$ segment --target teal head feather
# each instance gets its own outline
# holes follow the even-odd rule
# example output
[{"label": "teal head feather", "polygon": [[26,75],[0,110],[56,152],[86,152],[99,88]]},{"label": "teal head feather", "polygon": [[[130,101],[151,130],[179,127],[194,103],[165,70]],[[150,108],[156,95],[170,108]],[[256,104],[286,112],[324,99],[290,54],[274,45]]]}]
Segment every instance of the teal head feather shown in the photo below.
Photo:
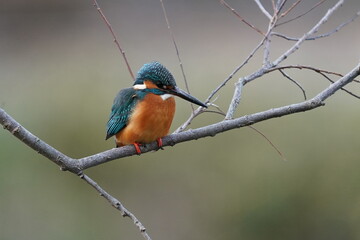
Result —
[{"label": "teal head feather", "polygon": [[134,85],[143,84],[146,79],[150,80],[156,84],[156,85],[175,86],[177,85],[173,76],[167,68],[160,63],[155,61],[156,62],[151,62],[143,65],[143,67],[138,71],[136,79],[134,83]]}]

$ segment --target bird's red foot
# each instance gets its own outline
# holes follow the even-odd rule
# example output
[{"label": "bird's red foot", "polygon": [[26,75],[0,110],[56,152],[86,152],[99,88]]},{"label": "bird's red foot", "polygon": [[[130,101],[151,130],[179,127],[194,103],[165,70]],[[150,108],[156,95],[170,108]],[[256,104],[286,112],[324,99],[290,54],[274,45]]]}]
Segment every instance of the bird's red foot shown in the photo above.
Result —
[{"label": "bird's red foot", "polygon": [[156,140],[159,148],[160,149],[164,150],[163,149],[163,143],[161,138],[159,138]]},{"label": "bird's red foot", "polygon": [[140,155],[142,153],[140,149],[140,146],[141,144],[135,142],[134,144],[133,142],[133,144],[138,155]]}]

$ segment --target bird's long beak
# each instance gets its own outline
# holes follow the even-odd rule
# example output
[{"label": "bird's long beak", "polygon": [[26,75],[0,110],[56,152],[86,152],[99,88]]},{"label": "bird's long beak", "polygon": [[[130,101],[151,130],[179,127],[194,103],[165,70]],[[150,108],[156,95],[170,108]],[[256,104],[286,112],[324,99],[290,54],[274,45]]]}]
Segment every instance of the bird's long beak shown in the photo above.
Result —
[{"label": "bird's long beak", "polygon": [[177,87],[168,90],[170,94],[175,95],[179,97],[183,98],[183,99],[198,105],[203,107],[207,108],[207,105],[202,102],[189,94],[181,89]]}]

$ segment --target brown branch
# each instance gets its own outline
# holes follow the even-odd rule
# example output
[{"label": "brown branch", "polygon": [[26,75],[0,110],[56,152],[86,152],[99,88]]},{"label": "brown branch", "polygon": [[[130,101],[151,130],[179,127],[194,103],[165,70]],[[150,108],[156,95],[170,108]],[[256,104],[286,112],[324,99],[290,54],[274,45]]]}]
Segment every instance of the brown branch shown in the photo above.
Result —
[{"label": "brown branch", "polygon": [[113,37],[113,40],[117,47],[121,53],[124,60],[126,64],[128,71],[134,81],[135,79],[135,78],[129,63],[124,50],[123,50],[117,37],[110,23],[105,16],[96,0],[93,0],[94,3],[93,4],[95,8],[96,8],[100,15],[103,20],[108,28],[110,32]]},{"label": "brown branch", "polygon": [[247,21],[233,8],[226,2],[224,1],[226,0],[219,0],[219,2],[227,8],[237,17],[244,23],[248,26],[250,27],[262,35],[265,36],[265,33],[264,33],[259,29]]},{"label": "brown branch", "polygon": [[286,161],[286,157],[283,154],[272,142],[268,137],[259,130],[256,128],[250,125],[251,126],[247,126],[250,128],[255,131],[263,137],[275,150],[284,161]]},{"label": "brown branch", "polygon": [[304,89],[301,85],[300,83],[299,83],[288,75],[288,74],[283,71],[284,70],[279,69],[279,70],[281,74],[292,82],[300,88],[303,94],[305,101],[307,98],[306,93]]},{"label": "brown branch", "polygon": [[280,15],[280,18],[284,17],[292,11],[302,0],[298,0],[294,3],[293,3],[291,7],[285,11]]}]

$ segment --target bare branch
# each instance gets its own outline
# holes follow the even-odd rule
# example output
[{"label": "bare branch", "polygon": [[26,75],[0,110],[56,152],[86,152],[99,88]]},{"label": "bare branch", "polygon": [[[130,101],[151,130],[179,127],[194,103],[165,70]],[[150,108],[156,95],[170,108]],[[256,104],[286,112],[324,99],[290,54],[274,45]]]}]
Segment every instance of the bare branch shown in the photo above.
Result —
[{"label": "bare branch", "polygon": [[59,166],[60,166],[61,170],[68,170],[76,174],[80,173],[80,167],[77,162],[73,159],[67,156],[48,144],[37,137],[27,130],[1,108],[0,109],[0,124],[7,130],[21,141],[40,154],[52,161]]},{"label": "bare branch", "polygon": [[241,16],[236,10],[228,5],[228,3],[223,0],[219,0],[219,2],[227,8],[236,16],[244,23],[262,35],[265,36],[265,33],[264,33],[259,29],[247,21],[242,17]]},{"label": "bare branch", "polygon": [[288,0],[278,0],[275,13],[274,15],[275,15],[279,18],[280,18],[279,14],[287,1]]},{"label": "bare branch", "polygon": [[236,87],[234,92],[234,96],[233,97],[225,118],[227,120],[232,119],[236,109],[240,102],[243,88],[244,84],[244,79],[240,79],[236,84],[235,87]]},{"label": "bare branch", "polygon": [[333,83],[326,89],[318,94],[315,98],[323,99],[323,101],[325,100],[339,90],[349,83],[353,81],[356,77],[360,75],[360,62],[353,70],[340,79]]},{"label": "bare branch", "polygon": [[[227,119],[229,119],[228,117],[232,117],[239,103],[239,100],[241,96],[241,90],[237,88],[239,88],[251,81],[263,75],[267,71],[272,68],[278,65],[287,58],[293,53],[299,49],[301,44],[311,35],[317,32],[321,25],[325,23],[332,14],[343,4],[344,0],[340,0],[331,8],[327,12],[320,20],[311,30],[306,33],[290,48],[282,55],[275,60],[272,64],[268,63],[268,55],[269,51],[268,44],[271,42],[268,38],[265,43],[264,60],[264,66],[256,72],[250,75],[240,79],[239,80],[232,99],[227,115]],[[268,33],[271,32],[271,24],[269,27]],[[240,81],[244,81],[241,83],[240,85]]]},{"label": "bare branch", "polygon": [[320,1],[311,8],[305,12],[293,18],[288,20],[281,23],[279,23],[275,26],[279,26],[290,22],[300,18],[304,16],[308,13],[312,11],[314,9],[320,5],[327,0],[322,0]]},{"label": "bare branch", "polygon": [[260,1],[261,0],[254,0],[256,4],[257,4],[259,8],[267,18],[271,20],[272,18],[271,14],[266,10]]},{"label": "bare branch", "polygon": [[[360,99],[360,96],[355,94],[348,90],[344,88],[339,89],[354,97],[358,99]],[[332,83],[334,83],[334,81],[328,77],[328,76],[323,73],[320,72],[319,74],[320,74],[325,78]]]},{"label": "bare branch", "polygon": [[292,11],[302,0],[298,0],[294,3],[293,3],[291,7],[281,14],[279,18],[285,17],[288,13]]},{"label": "bare branch", "polygon": [[121,202],[112,196],[108,193],[96,183],[96,182],[86,175],[82,173],[79,174],[79,175],[81,179],[82,179],[90,185],[98,192],[99,192],[100,196],[104,197],[113,207],[120,211],[123,217],[128,217],[132,220],[133,220],[134,225],[138,228],[144,238],[148,240],[152,240],[151,239],[142,223],[136,218],[134,214],[133,214],[124,207]]},{"label": "bare branch", "polygon": [[243,86],[247,83],[262,76],[267,68],[265,66],[257,71],[245,77],[239,79],[238,81],[235,85],[235,90],[229,107],[227,113],[226,118],[227,120],[232,119],[235,112],[240,102],[241,95]]},{"label": "bare branch", "polygon": [[270,50],[271,38],[271,34],[274,28],[275,24],[277,20],[277,15],[274,15],[274,16],[270,22],[269,23],[267,33],[266,32],[266,37],[264,43],[263,63],[264,68],[265,67],[268,67],[270,64],[270,59],[269,61],[270,55]]},{"label": "bare branch", "polygon": [[[329,74],[338,76],[343,77],[343,75],[338,73],[332,72],[325,70],[320,69],[308,66],[298,65],[294,65],[296,66],[288,66],[278,67],[270,70],[267,72],[271,72],[275,70],[280,70],[278,71],[283,72],[282,68],[283,69],[305,69],[314,71],[322,76],[332,83],[334,83],[335,82],[326,75],[327,74]],[[341,90],[356,98],[360,99],[360,96],[355,94],[348,90],[344,88],[341,88]],[[359,83],[359,81],[355,79],[352,81]]]},{"label": "bare branch", "polygon": [[143,226],[132,213],[125,208],[120,202],[102,189],[101,187],[88,177],[82,173],[81,169],[82,167],[79,161],[75,159],[69,157],[62,153],[34,135],[22,126],[14,119],[9,115],[0,107],[0,124],[7,130],[21,141],[37,152],[53,162],[59,166],[61,170],[65,171],[67,170],[81,177],[98,191],[105,198],[114,206],[127,216],[129,216],[134,222],[134,223],[139,229],[142,235],[147,239],[151,239],[145,231],[145,229]]},{"label": "bare branch", "polygon": [[[233,71],[216,89],[212,91],[206,100],[205,103],[209,103],[210,101],[215,95],[218,92],[227,84],[240,69],[245,66],[260,48],[264,43],[264,42],[266,38],[265,36],[261,41],[252,51],[244,61],[237,67]],[[193,119],[205,111],[202,107],[200,107],[194,111],[190,116],[181,126],[176,129],[174,133],[177,133],[182,131],[186,129],[186,127],[190,125]]]},{"label": "bare branch", "polygon": [[[341,77],[345,76],[344,75],[336,72],[326,70],[313,67],[304,65],[287,65],[285,66],[281,66],[272,68],[267,71],[268,72],[270,72],[282,69],[298,69],[303,70],[301,69],[306,69],[314,71],[318,73],[322,73],[329,74]],[[355,79],[352,81],[359,83],[360,83],[360,80]]]},{"label": "bare branch", "polygon": [[276,11],[276,7],[275,0],[271,0],[273,10],[274,14]]},{"label": "bare branch", "polygon": [[[327,37],[332,35],[333,34],[337,32],[344,27],[355,20],[356,18],[360,16],[360,11],[359,11],[351,18],[345,22],[341,24],[337,27],[331,31],[328,32],[317,36],[311,37],[306,38],[305,40],[315,40],[321,38]],[[283,38],[287,40],[294,41],[299,41],[299,38],[297,38],[289,37],[285,35],[280,33],[272,32],[271,34],[275,36],[277,36]]]},{"label": "bare branch", "polygon": [[124,50],[123,50],[117,37],[110,23],[105,16],[96,0],[93,0],[94,4],[93,4],[101,16],[106,25],[111,33],[113,37],[113,40],[117,47],[121,53],[126,64],[128,71],[130,74],[133,80],[135,80],[135,78],[129,63]]},{"label": "bare branch", "polygon": [[256,128],[250,125],[248,127],[255,131],[263,137],[276,151],[284,161],[286,161],[286,157],[283,154],[272,142],[268,137],[259,130]]},{"label": "bare branch", "polygon": [[282,55],[277,59],[273,62],[273,66],[276,66],[284,60],[291,54],[298,50],[301,44],[311,35],[315,33],[319,30],[320,26],[324,24],[329,18],[344,2],[344,0],[339,0],[334,6],[327,11],[327,12],[313,28],[302,36],[295,44]]},{"label": "bare branch", "polygon": [[240,65],[236,67],[233,71],[214,91],[213,90],[206,100],[206,102],[207,104],[219,90],[225,86],[228,82],[228,81],[232,79],[235,74],[245,66],[265,42],[266,37],[264,37],[260,42],[252,51],[248,56]]},{"label": "bare branch", "polygon": [[301,85],[300,83],[299,83],[288,75],[288,74],[283,71],[284,70],[279,69],[279,70],[281,74],[292,82],[300,88],[303,94],[305,101],[307,98],[306,93],[304,89]]},{"label": "bare branch", "polygon": [[193,111],[187,120],[180,126],[174,131],[174,133],[178,133],[183,131],[187,128],[186,127],[190,125],[193,119],[199,115],[204,112],[204,108],[200,107],[199,107],[194,111]]},{"label": "bare branch", "polygon": [[270,48],[272,32],[279,18],[279,14],[286,1],[286,0],[280,1],[282,0],[278,0],[277,4],[275,6],[275,3],[273,1],[274,14],[270,20],[268,25],[268,29],[266,34],[266,38],[264,44],[263,62],[263,66],[267,68],[270,66],[270,59],[269,61],[270,55]]}]

